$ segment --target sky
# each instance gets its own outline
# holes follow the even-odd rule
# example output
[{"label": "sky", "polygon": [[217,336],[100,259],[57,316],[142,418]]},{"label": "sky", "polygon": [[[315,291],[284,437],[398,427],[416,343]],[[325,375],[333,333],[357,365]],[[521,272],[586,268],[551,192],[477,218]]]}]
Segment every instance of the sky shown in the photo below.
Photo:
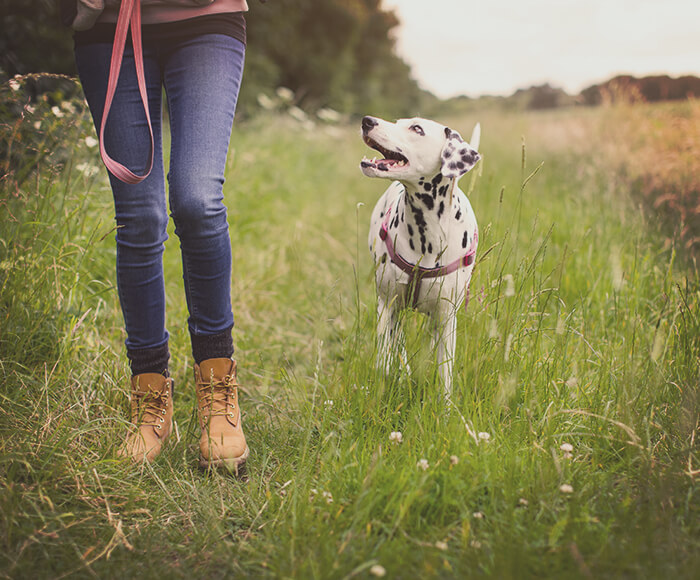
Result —
[{"label": "sky", "polygon": [[640,76],[659,74],[700,76],[700,0],[383,0],[384,9],[393,8],[402,23],[395,31],[398,53],[411,67],[414,77],[423,88],[442,98],[457,96],[510,95],[517,89],[548,83],[574,94],[591,85],[621,74]]}]

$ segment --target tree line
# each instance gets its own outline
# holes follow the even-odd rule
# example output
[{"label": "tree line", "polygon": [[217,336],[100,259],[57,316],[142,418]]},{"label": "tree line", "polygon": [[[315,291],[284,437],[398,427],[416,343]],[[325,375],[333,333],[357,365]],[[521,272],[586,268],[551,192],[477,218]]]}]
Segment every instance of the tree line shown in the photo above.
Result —
[{"label": "tree line", "polygon": [[[383,9],[381,0],[270,0],[265,3],[249,0],[250,10],[246,15],[248,42],[244,80],[238,109],[243,115],[256,108],[259,94],[272,94],[281,86],[294,92],[295,104],[306,110],[316,110],[324,107],[351,114],[371,113],[395,117],[414,113],[425,102],[432,102],[435,98],[418,87],[407,64],[396,55],[392,32],[399,22],[393,11]],[[0,39],[0,74],[6,77],[39,72],[74,74],[71,32],[61,24],[57,0],[0,0],[2,31]]]}]

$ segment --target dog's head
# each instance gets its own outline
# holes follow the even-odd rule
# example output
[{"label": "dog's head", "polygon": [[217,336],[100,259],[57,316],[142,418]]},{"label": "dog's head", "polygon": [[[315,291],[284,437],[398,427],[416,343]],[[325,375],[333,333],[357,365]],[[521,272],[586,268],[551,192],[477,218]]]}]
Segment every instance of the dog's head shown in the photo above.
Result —
[{"label": "dog's head", "polygon": [[456,132],[445,126],[430,120],[418,118],[408,119],[400,119],[395,124],[378,118],[366,116],[362,121],[362,135],[366,144],[383,155],[382,159],[363,159],[360,165],[362,172],[368,177],[381,177],[415,184],[422,178],[431,178],[440,173],[447,178],[459,178],[471,169],[480,158],[479,153]]}]

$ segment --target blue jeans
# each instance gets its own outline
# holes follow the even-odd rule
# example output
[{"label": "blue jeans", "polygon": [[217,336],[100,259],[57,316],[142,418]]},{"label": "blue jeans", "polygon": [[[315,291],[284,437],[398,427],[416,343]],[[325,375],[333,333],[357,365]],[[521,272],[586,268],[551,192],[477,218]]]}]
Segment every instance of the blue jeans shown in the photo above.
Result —
[{"label": "blue jeans", "polygon": [[[194,342],[195,337],[212,337],[231,332],[233,317],[231,306],[231,250],[226,208],[223,202],[224,172],[237,99],[243,71],[245,48],[240,41],[225,35],[209,34],[182,40],[150,43],[144,38],[144,65],[154,137],[154,162],[151,174],[143,182],[134,185],[123,183],[110,174],[117,225],[117,286],[127,334],[126,344],[133,371],[133,353],[166,348],[169,336],[166,326],[164,278],[162,257],[168,222],[162,136],[162,90],[166,94],[171,136],[170,164],[167,179],[169,187],[169,206],[181,248],[185,294],[189,311],[188,326]],[[140,175],[147,166],[150,142],[146,120],[139,94],[131,45],[128,41],[116,94],[105,130],[105,146],[111,156]],[[100,126],[106,92],[112,45],[105,43],[76,46],[76,63],[81,81],[96,127]]]}]

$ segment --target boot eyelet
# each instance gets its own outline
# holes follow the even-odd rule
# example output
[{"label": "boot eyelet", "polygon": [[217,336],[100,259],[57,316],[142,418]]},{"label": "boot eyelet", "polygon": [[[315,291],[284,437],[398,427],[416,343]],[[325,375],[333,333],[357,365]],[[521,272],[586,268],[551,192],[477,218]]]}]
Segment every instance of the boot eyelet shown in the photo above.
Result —
[{"label": "boot eyelet", "polygon": [[161,423],[164,423],[164,418],[161,417],[160,420]]},{"label": "boot eyelet", "polygon": [[162,426],[160,425],[156,425],[156,429],[161,430],[162,428]]}]

